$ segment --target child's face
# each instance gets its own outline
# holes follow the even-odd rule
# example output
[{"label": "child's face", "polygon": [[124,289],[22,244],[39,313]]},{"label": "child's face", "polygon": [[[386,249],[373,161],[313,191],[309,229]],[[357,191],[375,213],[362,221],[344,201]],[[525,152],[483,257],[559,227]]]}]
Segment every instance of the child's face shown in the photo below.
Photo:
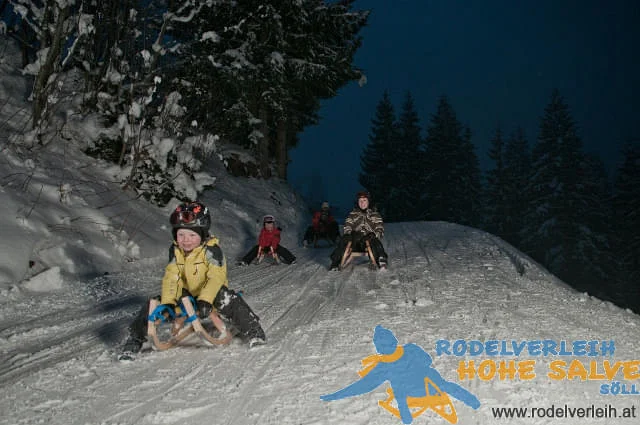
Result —
[{"label": "child's face", "polygon": [[367,209],[369,205],[369,201],[368,198],[364,197],[362,197],[358,199],[358,202],[359,208],[363,209]]},{"label": "child's face", "polygon": [[274,228],[274,223],[272,222],[268,222],[264,223],[265,230],[272,231]]},{"label": "child's face", "polygon": [[178,230],[176,236],[177,242],[179,247],[186,252],[190,252],[191,251],[200,245],[201,241],[200,235],[194,231],[189,229],[182,228]]}]

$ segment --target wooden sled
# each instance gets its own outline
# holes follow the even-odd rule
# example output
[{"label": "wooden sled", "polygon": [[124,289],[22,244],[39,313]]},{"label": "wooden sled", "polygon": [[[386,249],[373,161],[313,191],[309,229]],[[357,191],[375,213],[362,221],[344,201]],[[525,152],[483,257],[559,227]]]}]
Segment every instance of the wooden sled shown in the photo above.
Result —
[{"label": "wooden sled", "polygon": [[[280,260],[278,254],[272,250],[269,254],[273,259],[275,263],[276,264],[280,264]],[[257,258],[257,264],[261,264],[265,257],[265,253],[262,251],[261,251]]]},{"label": "wooden sled", "polygon": [[327,242],[329,244],[328,246],[332,247],[336,245],[339,240],[339,235],[335,242],[330,239],[328,235],[324,234],[321,237],[318,233],[314,232],[312,244],[313,248],[317,248],[320,247],[319,242],[319,241],[323,240]]},{"label": "wooden sled", "polygon": [[[452,424],[458,423],[457,413],[453,404],[448,394],[441,391],[437,385],[427,377],[425,377],[425,388],[426,396],[420,397],[407,397],[407,404],[410,409],[416,409],[411,411],[412,418],[415,418],[424,413],[427,409],[431,409],[440,416]],[[387,388],[388,399],[377,402],[380,406],[391,413],[400,419],[400,413],[398,408],[392,405],[394,398],[394,394],[392,388]],[[432,388],[434,391],[430,393],[429,388]]]},{"label": "wooden sled", "polygon": [[[216,311],[212,311],[209,316],[216,329],[220,332],[220,336],[216,338],[209,334],[202,324],[196,314],[195,309],[189,297],[183,297],[181,301],[187,315],[178,318],[173,322],[171,333],[171,337],[168,341],[163,341],[158,337],[157,328],[161,322],[160,320],[153,321],[149,319],[147,327],[147,333],[155,349],[161,351],[171,348],[177,345],[188,336],[195,332],[207,343],[211,345],[225,345],[229,343],[233,337],[232,333],[227,330],[226,326]],[[153,312],[159,304],[159,300],[151,299],[148,311]],[[188,318],[193,318],[187,323]]]},{"label": "wooden sled", "polygon": [[349,264],[353,259],[355,257],[363,256],[367,255],[369,257],[372,266],[377,266],[369,241],[365,241],[366,248],[366,252],[353,251],[352,246],[352,241],[348,242],[343,255],[339,268],[341,270]]}]

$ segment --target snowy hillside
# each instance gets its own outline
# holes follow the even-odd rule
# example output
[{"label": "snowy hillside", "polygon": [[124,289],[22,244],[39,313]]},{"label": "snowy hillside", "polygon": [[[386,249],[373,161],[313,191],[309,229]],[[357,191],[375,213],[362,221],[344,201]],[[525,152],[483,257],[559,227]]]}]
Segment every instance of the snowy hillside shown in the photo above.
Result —
[{"label": "snowy hillside", "polygon": [[[143,298],[158,291],[163,259],[142,261],[119,273],[85,281],[63,281],[44,296],[28,296],[26,289],[13,293],[3,301],[0,337],[0,423],[5,424],[363,424],[393,424],[402,422],[377,404],[386,397],[386,383],[367,394],[328,403],[319,398],[357,381],[360,360],[375,353],[372,338],[374,327],[379,324],[393,331],[401,344],[416,343],[433,357],[433,365],[444,379],[458,384],[476,396],[481,404],[477,411],[452,398],[460,424],[492,424],[506,421],[494,418],[498,407],[533,408],[535,417],[505,422],[534,424],[579,424],[586,419],[544,417],[553,406],[568,415],[603,414],[588,422],[609,424],[613,410],[620,417],[638,405],[638,395],[601,395],[602,385],[611,381],[597,378],[606,362],[623,362],[611,377],[628,391],[639,391],[637,341],[639,317],[571,289],[511,247],[484,232],[448,223],[402,223],[387,226],[385,242],[392,266],[387,272],[373,272],[360,263],[341,272],[327,271],[329,249],[305,249],[288,244],[298,258],[297,265],[230,267],[231,286],[244,291],[247,300],[261,317],[269,344],[250,351],[239,340],[224,348],[209,348],[193,338],[185,346],[162,352],[145,351],[134,363],[119,363],[113,359],[129,321]],[[535,361],[535,377],[527,380],[494,379],[458,379],[459,361],[476,361]],[[533,342],[521,355],[490,356],[487,351],[477,356],[437,355],[435,346],[443,340]],[[574,355],[536,355],[534,340],[567,342]],[[580,352],[579,341],[612,341],[616,353],[603,356]],[[239,251],[239,238],[231,235],[241,231],[231,221],[217,226],[228,236],[221,241],[231,251]],[[572,371],[578,378],[554,380],[547,376],[551,362],[563,360],[568,365],[555,371]],[[418,424],[447,424],[430,409],[412,422]],[[592,368],[582,382],[579,364]],[[638,424],[639,418],[617,419],[616,423]]]},{"label": "snowy hillside", "polygon": [[[121,168],[113,163],[89,157],[82,152],[103,135],[113,134],[118,128],[107,128],[96,115],[83,112],[79,101],[72,95],[58,105],[50,127],[37,135],[31,128],[31,104],[27,99],[31,88],[20,68],[20,51],[14,40],[0,34],[0,234],[3,238],[0,259],[0,296],[19,289],[16,283],[31,279],[42,280],[73,278],[87,279],[118,271],[125,264],[166,255],[169,211],[177,204],[175,200],[162,209],[151,205],[138,192],[122,190],[129,166]],[[294,243],[298,241],[297,216],[307,210],[285,182],[275,180],[233,179],[215,154],[226,147],[215,145],[210,162],[191,179],[183,173],[175,177],[173,184],[192,198],[196,198],[206,184],[214,189],[208,200],[215,216],[213,230],[228,243],[227,255],[236,255],[255,239],[256,222],[264,214],[276,214],[285,230],[284,238]],[[71,72],[64,79],[70,90],[79,83]],[[242,224],[228,232],[224,224],[231,220]],[[165,142],[169,144],[174,141],[167,135]]]}]

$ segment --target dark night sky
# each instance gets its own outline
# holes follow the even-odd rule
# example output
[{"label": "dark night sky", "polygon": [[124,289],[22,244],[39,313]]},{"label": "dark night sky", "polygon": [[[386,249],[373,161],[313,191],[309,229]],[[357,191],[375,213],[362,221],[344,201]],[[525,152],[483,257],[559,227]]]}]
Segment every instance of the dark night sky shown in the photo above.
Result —
[{"label": "dark night sky", "polygon": [[360,187],[357,180],[362,150],[367,143],[375,110],[384,90],[388,90],[398,116],[406,91],[412,92],[424,131],[441,95],[447,96],[461,122],[470,126],[482,169],[492,166],[486,152],[498,124],[507,135],[518,126],[523,127],[530,144],[535,142],[541,117],[555,87],[568,103],[586,152],[598,153],[612,170],[620,157],[620,148],[626,140],[640,138],[640,20],[640,1],[544,0],[540,1],[486,0],[364,0],[356,2],[355,8],[372,10],[368,26],[362,30],[363,44],[355,58],[355,65],[365,70],[368,81],[362,88],[353,83],[342,89],[336,97],[323,103],[320,124],[306,129],[297,148],[291,151],[292,162],[288,170],[290,183],[304,195],[327,200],[344,211],[353,205],[353,196]]}]

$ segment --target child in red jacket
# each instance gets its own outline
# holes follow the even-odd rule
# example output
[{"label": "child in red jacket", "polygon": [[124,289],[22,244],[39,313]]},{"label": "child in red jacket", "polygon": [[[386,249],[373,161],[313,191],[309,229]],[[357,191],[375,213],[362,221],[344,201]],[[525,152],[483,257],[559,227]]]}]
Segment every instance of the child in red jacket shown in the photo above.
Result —
[{"label": "child in red jacket", "polygon": [[306,247],[310,245],[317,246],[318,239],[324,238],[333,244],[337,243],[339,235],[339,227],[337,222],[331,213],[329,203],[325,201],[321,206],[321,210],[314,212],[312,219],[312,225],[308,227],[305,233],[303,244]]},{"label": "child in red jacket", "polygon": [[254,260],[262,255],[272,255],[276,261],[281,261],[287,264],[294,264],[297,258],[287,249],[280,245],[280,229],[276,228],[274,215],[266,215],[263,219],[263,227],[259,235],[258,244],[251,249],[242,259],[240,262],[241,265],[248,265]]}]

